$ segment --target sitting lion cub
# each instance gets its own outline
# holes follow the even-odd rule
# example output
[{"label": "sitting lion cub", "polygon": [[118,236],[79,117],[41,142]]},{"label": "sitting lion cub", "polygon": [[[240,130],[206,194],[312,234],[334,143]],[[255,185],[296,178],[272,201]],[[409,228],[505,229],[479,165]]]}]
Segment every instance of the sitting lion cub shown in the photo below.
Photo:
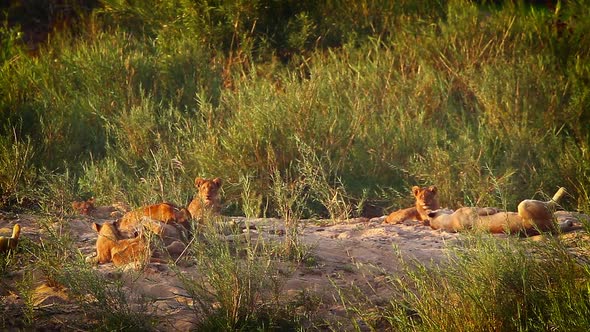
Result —
[{"label": "sitting lion cub", "polygon": [[433,211],[429,213],[431,229],[440,229],[451,232],[457,232],[466,229],[473,229],[487,231],[491,233],[516,233],[533,234],[539,232],[552,231],[556,230],[557,225],[552,211],[554,210],[558,200],[565,194],[565,189],[561,187],[551,200],[547,202],[536,200],[524,200],[518,206],[517,213],[503,211],[493,208],[464,207],[455,211],[444,209]]},{"label": "sitting lion cub", "polygon": [[198,194],[193,199],[189,205],[188,210],[193,219],[198,220],[201,224],[203,221],[203,217],[209,214],[219,214],[221,209],[219,194],[220,189],[222,185],[222,180],[219,178],[215,178],[211,180],[198,177],[195,180],[195,186],[198,190]]},{"label": "sitting lion cub", "polygon": [[428,212],[432,210],[436,210],[440,208],[437,197],[437,190],[436,186],[424,187],[412,186],[412,192],[416,199],[415,206],[410,208],[403,209],[393,212],[386,217],[384,223],[389,224],[396,224],[414,220],[423,221],[428,221]]}]

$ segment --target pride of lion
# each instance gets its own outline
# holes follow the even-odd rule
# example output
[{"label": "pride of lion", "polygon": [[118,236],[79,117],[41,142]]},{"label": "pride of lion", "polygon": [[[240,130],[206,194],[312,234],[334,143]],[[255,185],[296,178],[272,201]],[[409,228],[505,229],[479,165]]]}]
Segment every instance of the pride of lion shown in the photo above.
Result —
[{"label": "pride of lion", "polygon": [[534,200],[530,199],[524,200],[517,206],[517,212],[504,211],[497,208],[487,207],[483,208],[477,207],[462,207],[456,210],[444,209],[440,208],[437,197],[437,190],[435,186],[421,188],[414,185],[412,191],[416,200],[415,207],[398,210],[387,216],[383,223],[399,223],[409,220],[421,221],[433,229],[438,229],[450,232],[457,232],[470,229],[494,233],[523,234],[536,234],[540,232],[556,231],[558,227],[565,231],[568,224],[557,225],[555,213],[558,206],[558,202],[566,193],[565,188],[560,188],[555,194],[551,200],[547,201]]},{"label": "pride of lion", "polygon": [[[219,193],[222,183],[221,178],[209,179],[199,177],[195,178],[195,185],[198,189],[197,193],[187,208],[181,208],[171,203],[166,202],[144,206],[126,213],[114,222],[94,223],[93,228],[98,234],[96,245],[96,256],[87,258],[89,262],[102,264],[112,262],[115,266],[119,266],[152,260],[150,242],[147,238],[150,235],[156,235],[161,241],[168,254],[173,257],[178,257],[185,249],[184,241],[188,238],[187,234],[191,229],[189,222],[191,219],[203,224],[205,217],[220,214],[220,202]],[[74,202],[73,207],[80,212],[92,212],[88,207],[94,201]]]},{"label": "pride of lion", "polygon": [[[141,263],[157,260],[150,245],[149,236],[154,235],[161,241],[162,246],[170,257],[179,257],[186,249],[186,242],[191,231],[191,219],[198,224],[206,222],[208,216],[219,215],[221,207],[219,193],[223,182],[220,178],[208,179],[197,177],[194,182],[197,192],[186,208],[179,207],[171,203],[166,202],[144,206],[127,212],[115,221],[108,221],[101,224],[93,223],[92,227],[98,234],[95,257],[89,257],[88,261],[101,264],[111,262],[116,266]],[[492,233],[509,233],[530,234],[557,230],[555,211],[559,201],[565,193],[565,188],[560,188],[550,201],[526,199],[519,204],[516,212],[503,211],[496,208],[463,207],[456,210],[441,209],[437,196],[438,190],[436,186],[420,187],[415,185],[411,190],[415,200],[415,206],[392,212],[383,219],[383,224],[396,224],[408,221],[419,221],[432,228],[450,232],[457,232],[470,229],[486,231]],[[91,215],[94,210],[93,200],[74,202],[73,206],[79,213]]]},{"label": "pride of lion", "polygon": [[132,263],[141,263],[146,261],[149,256],[149,247],[144,237],[140,235],[133,238],[124,238],[118,230],[115,222],[106,222],[102,224],[93,223],[92,228],[99,233],[96,244],[97,255],[94,257],[89,257],[87,261],[100,264],[111,262],[116,266],[120,266]]},{"label": "pride of lion", "polygon": [[455,211],[444,209],[429,212],[429,221],[431,228],[454,232],[460,231],[466,229],[470,229],[486,231],[491,233],[530,234],[541,232],[555,231],[558,226],[555,220],[554,212],[557,207],[557,202],[562,198],[565,193],[565,189],[561,187],[551,200],[547,201],[533,200],[524,200],[517,206],[517,212],[502,211],[495,208],[462,207]]}]

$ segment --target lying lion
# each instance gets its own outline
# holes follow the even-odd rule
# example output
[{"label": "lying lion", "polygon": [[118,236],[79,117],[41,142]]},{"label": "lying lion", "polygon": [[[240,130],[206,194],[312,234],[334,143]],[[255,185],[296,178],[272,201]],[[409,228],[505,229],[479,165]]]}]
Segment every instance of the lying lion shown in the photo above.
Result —
[{"label": "lying lion", "polygon": [[[162,224],[178,224],[183,226],[187,229],[189,229],[188,222],[190,219],[190,215],[187,209],[180,208],[170,203],[160,203],[142,207],[127,213],[119,220],[118,225],[119,230],[128,235],[142,230],[146,228],[159,235],[163,233],[165,228]],[[145,220],[160,221],[159,222],[142,223]]]},{"label": "lying lion", "polygon": [[96,206],[94,197],[86,200],[80,201],[76,201],[72,202],[72,208],[80,215],[86,215],[94,218],[101,219],[107,219],[120,218],[125,213],[129,211],[130,209],[126,204],[122,203],[116,203],[109,206]]},{"label": "lying lion", "polygon": [[87,261],[94,263],[103,264],[111,262],[116,266],[122,266],[131,263],[146,263],[149,258],[149,247],[145,239],[140,235],[133,238],[123,238],[117,227],[116,222],[106,222],[102,224],[93,223],[92,227],[98,234],[96,245],[96,256],[87,258]]},{"label": "lying lion", "polygon": [[416,200],[414,207],[403,209],[393,212],[386,217],[384,223],[389,224],[398,224],[407,221],[414,221],[412,220],[424,221],[428,220],[428,211],[436,210],[440,208],[437,197],[437,190],[436,186],[424,187],[412,186],[412,192]]},{"label": "lying lion", "polygon": [[511,212],[501,211],[495,208],[487,208],[465,207],[459,209],[455,211],[444,209],[436,210],[429,213],[430,223],[431,228],[436,229],[440,229],[451,232],[456,232],[467,229],[483,230],[492,233],[516,233],[533,234],[538,232],[555,231],[557,226],[553,212],[556,208],[557,202],[565,193],[565,189],[561,187],[551,200],[546,202],[537,200],[524,200],[518,205],[517,212]]},{"label": "lying lion", "polygon": [[[220,210],[219,190],[222,182],[220,178],[210,180],[197,177],[195,180],[195,185],[198,189],[198,194],[191,202],[187,208],[180,208],[170,203],[160,203],[142,207],[127,213],[120,219],[119,225],[119,229],[126,234],[131,234],[140,230],[146,226],[141,224],[141,220],[145,217],[151,220],[156,220],[166,224],[178,224],[184,226],[186,230],[190,229],[188,222],[192,219],[202,222],[204,216],[208,213],[218,214]],[[162,227],[155,223],[151,223],[147,225],[152,233],[162,234]]]},{"label": "lying lion", "polygon": [[[102,224],[93,223],[92,227],[98,234],[96,245],[96,256],[87,258],[87,261],[92,263],[103,264],[111,262],[116,266],[123,266],[132,263],[137,264],[140,266],[149,262],[166,262],[161,259],[151,255],[155,252],[150,246],[150,241],[145,238],[145,233],[140,233],[131,238],[125,238],[118,228],[118,221],[113,222],[106,222]],[[172,240],[164,244],[167,253],[172,257],[179,257],[186,247],[182,242],[175,240],[171,236]],[[164,224],[165,228],[172,226]]]},{"label": "lying lion", "polygon": [[[163,244],[170,256],[179,256],[186,247],[181,241],[185,236],[184,231],[189,230],[189,219],[201,218],[208,213],[219,213],[220,209],[219,190],[222,184],[220,177],[210,180],[197,177],[194,185],[199,189],[198,196],[194,198],[187,209],[180,208],[170,203],[160,203],[142,207],[127,213],[120,219],[115,222],[101,225],[94,223],[93,228],[100,234],[97,243],[97,262],[102,263],[112,260],[115,265],[126,264],[127,259],[133,260],[144,259],[138,254],[148,252],[149,246],[143,238],[144,234],[153,233],[163,240]],[[137,234],[143,234],[137,237],[131,237]],[[116,258],[112,252],[117,254]]]}]

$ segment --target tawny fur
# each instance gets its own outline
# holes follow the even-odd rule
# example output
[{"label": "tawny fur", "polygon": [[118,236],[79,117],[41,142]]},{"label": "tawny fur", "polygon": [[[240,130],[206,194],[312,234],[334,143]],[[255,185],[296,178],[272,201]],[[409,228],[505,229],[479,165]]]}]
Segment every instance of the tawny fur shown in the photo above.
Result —
[{"label": "tawny fur", "polygon": [[73,201],[72,203],[72,207],[78,214],[83,215],[89,215],[90,213],[94,208],[94,198],[91,198],[85,201]]},{"label": "tawny fur", "polygon": [[212,214],[216,215],[220,213],[221,208],[219,194],[220,189],[222,185],[222,181],[219,177],[212,180],[199,177],[195,178],[195,186],[198,190],[198,192],[189,205],[188,210],[192,218],[202,223],[205,216]]},{"label": "tawny fur", "polygon": [[[141,231],[145,228],[156,234],[161,235],[164,227],[161,223],[167,224],[172,223],[181,224],[188,229],[188,221],[190,218],[190,214],[186,209],[178,207],[170,203],[160,203],[142,207],[127,213],[120,219],[118,224],[119,230],[127,235]],[[144,223],[145,220],[158,221],[160,222],[154,222]]]},{"label": "tawny fur", "polygon": [[141,236],[137,236],[133,238],[124,239],[116,227],[116,223],[106,222],[102,224],[93,223],[92,227],[98,234],[96,245],[96,257],[91,258],[91,262],[102,264],[112,262],[116,266],[120,266],[132,263],[145,263],[149,257],[149,249],[145,239]]},{"label": "tawny fur", "polygon": [[437,197],[437,190],[436,186],[423,187],[413,186],[412,188],[412,192],[416,200],[415,202],[415,206],[410,208],[401,209],[390,214],[385,219],[384,223],[389,224],[396,224],[415,220],[420,221],[424,221],[428,220],[428,212],[432,210],[436,210],[440,208]]},{"label": "tawny fur", "polygon": [[123,203],[116,203],[109,206],[95,206],[95,198],[91,198],[85,201],[76,201],[72,202],[72,207],[78,214],[82,215],[86,215],[94,218],[101,219],[113,219],[122,217],[126,212],[130,211],[130,207]]},{"label": "tawny fur", "polygon": [[15,250],[18,244],[20,235],[21,229],[20,225],[18,223],[13,226],[12,236],[10,237],[0,236],[0,253],[5,253],[12,250]]},{"label": "tawny fur", "polygon": [[533,234],[538,232],[555,231],[557,228],[556,220],[553,213],[556,203],[565,191],[561,188],[553,199],[547,202],[536,200],[524,200],[518,205],[517,212],[509,212],[503,211],[493,208],[486,208],[464,207],[455,211],[449,210],[439,210],[430,212],[430,226],[434,229],[440,229],[452,232],[457,232],[466,229],[473,229],[485,231],[492,233],[514,233]]},{"label": "tawny fur", "polygon": [[[130,264],[134,264],[138,267],[149,262],[166,263],[166,259],[162,259],[160,248],[156,246],[153,251],[147,239],[142,235],[136,236],[132,238],[124,238],[117,228],[117,222],[106,222],[102,224],[94,223],[92,228],[99,233],[96,244],[96,256],[87,258],[87,261],[99,264],[103,264],[111,262],[116,266],[122,266]],[[168,243],[164,242],[165,256],[175,258],[181,255],[186,248],[185,244],[178,240],[171,238]],[[161,224],[165,227],[172,227],[171,225]]]},{"label": "tawny fur", "polygon": [[160,238],[165,246],[167,246],[176,241],[181,241],[186,240],[187,234],[184,225],[172,222],[168,223],[164,223],[160,221],[152,219],[148,217],[142,217],[140,223],[144,227],[142,231],[146,231],[147,230],[156,235]]}]

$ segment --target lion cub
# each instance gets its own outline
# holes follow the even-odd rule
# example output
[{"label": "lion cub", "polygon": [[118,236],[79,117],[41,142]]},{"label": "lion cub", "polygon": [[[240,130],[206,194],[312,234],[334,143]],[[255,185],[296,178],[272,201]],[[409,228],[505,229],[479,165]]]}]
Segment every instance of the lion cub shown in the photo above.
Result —
[{"label": "lion cub", "polygon": [[423,187],[413,186],[412,188],[412,192],[416,200],[414,207],[402,209],[391,213],[385,219],[384,223],[389,224],[398,224],[403,222],[416,220],[421,221],[428,221],[428,211],[436,210],[440,208],[437,197],[437,190],[436,186]]},{"label": "lion cub", "polygon": [[188,210],[193,219],[198,220],[201,224],[203,221],[203,217],[209,213],[212,214],[219,214],[221,209],[220,203],[219,192],[222,185],[222,181],[219,177],[212,180],[198,177],[195,180],[195,186],[198,190],[198,194],[193,199],[188,206]]},{"label": "lion cub", "polygon": [[10,237],[0,236],[0,253],[4,253],[9,251],[11,250],[15,250],[18,244],[21,228],[19,224],[18,223],[13,226],[12,236]]},{"label": "lion cub", "polygon": [[126,212],[130,210],[130,209],[126,204],[122,203],[116,203],[109,206],[96,206],[94,197],[84,201],[76,201],[72,202],[72,208],[80,215],[84,215],[99,219],[105,219],[120,218]]},{"label": "lion cub", "polygon": [[149,248],[144,238],[140,235],[133,238],[124,239],[117,228],[116,222],[106,222],[102,224],[93,223],[92,227],[98,234],[96,245],[96,256],[86,259],[93,263],[104,264],[112,261],[115,266],[120,266],[132,263],[146,263],[149,258]]},{"label": "lion cub", "polygon": [[[132,263],[140,266],[149,262],[166,263],[166,260],[161,258],[163,253],[166,257],[177,258],[185,251],[186,247],[182,242],[177,240],[179,236],[171,225],[166,224],[162,224],[164,230],[162,235],[163,247],[151,248],[149,240],[145,238],[143,232],[138,233],[132,238],[125,238],[118,228],[118,221],[113,222],[106,222],[102,224],[95,223],[91,226],[98,234],[96,245],[96,256],[86,258],[88,262],[100,264],[111,262],[116,266],[121,266]],[[143,221],[148,222],[161,223],[158,221]],[[153,253],[157,257],[151,257]]]},{"label": "lion cub", "polygon": [[160,203],[139,208],[125,214],[119,221],[119,229],[127,234],[131,234],[140,231],[145,227],[154,233],[161,235],[164,227],[158,223],[150,222],[142,222],[147,219],[161,222],[165,224],[178,224],[182,225],[187,229],[189,229],[188,222],[190,218],[190,214],[187,209],[180,208],[170,203]]}]

